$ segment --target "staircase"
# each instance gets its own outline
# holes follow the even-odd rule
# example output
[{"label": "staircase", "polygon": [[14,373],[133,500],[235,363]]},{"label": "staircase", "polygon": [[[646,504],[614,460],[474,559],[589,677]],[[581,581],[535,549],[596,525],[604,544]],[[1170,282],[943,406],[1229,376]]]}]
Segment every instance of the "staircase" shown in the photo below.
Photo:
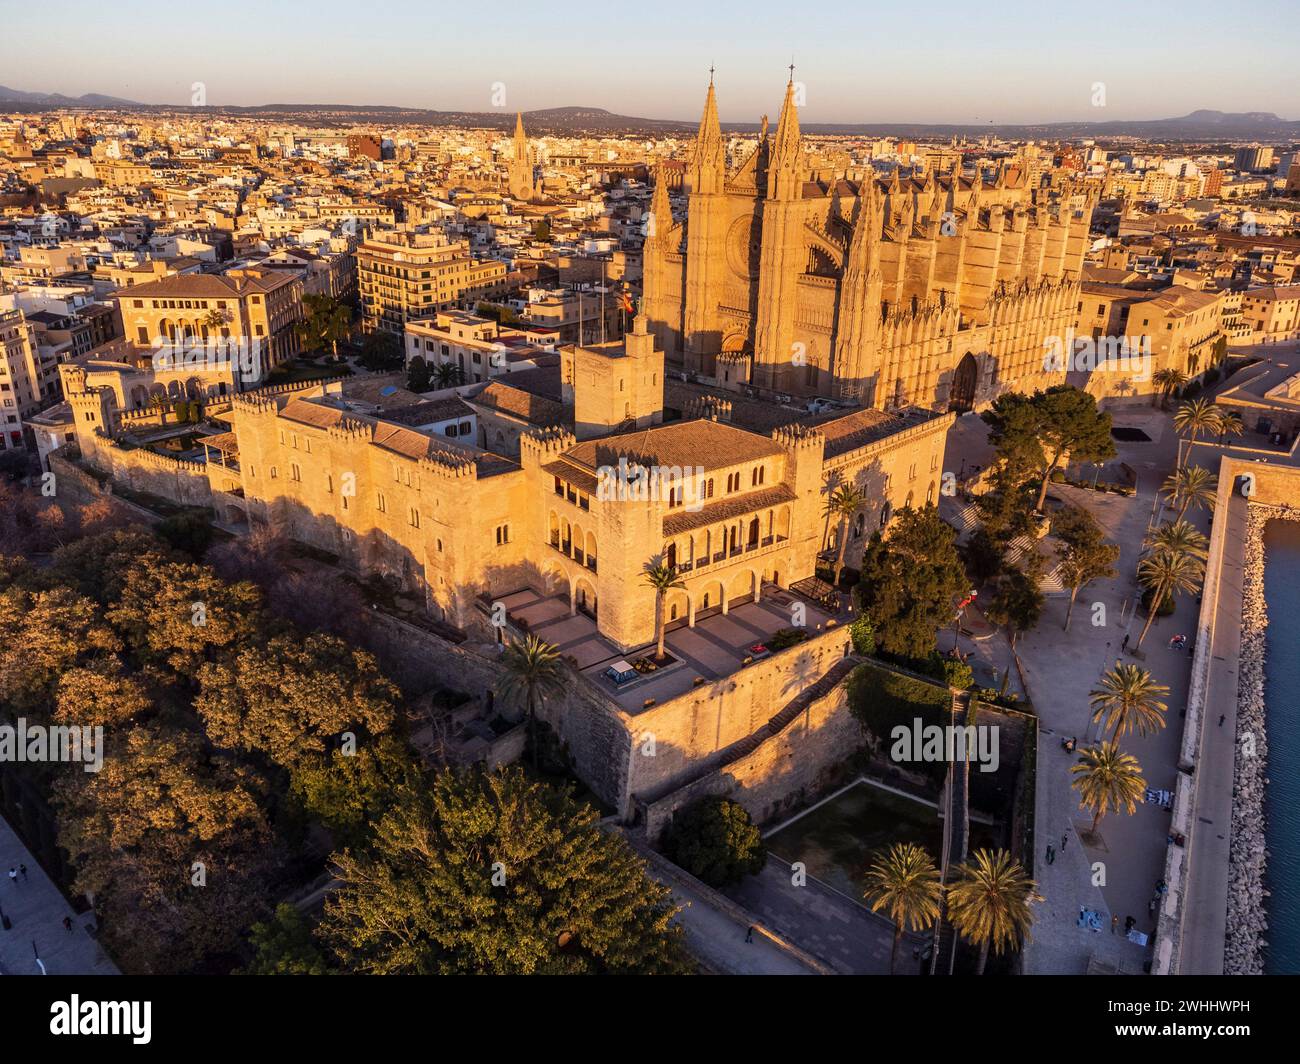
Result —
[{"label": "staircase", "polygon": [[[947,886],[956,876],[956,868],[966,860],[969,837],[969,758],[973,751],[966,750],[960,758],[955,753],[949,763],[944,796],[944,821],[941,883]],[[952,974],[957,944],[957,934],[947,919],[946,894],[935,927],[931,974]],[[952,697],[951,722],[954,728],[964,728],[970,719],[970,692],[954,690]]]}]

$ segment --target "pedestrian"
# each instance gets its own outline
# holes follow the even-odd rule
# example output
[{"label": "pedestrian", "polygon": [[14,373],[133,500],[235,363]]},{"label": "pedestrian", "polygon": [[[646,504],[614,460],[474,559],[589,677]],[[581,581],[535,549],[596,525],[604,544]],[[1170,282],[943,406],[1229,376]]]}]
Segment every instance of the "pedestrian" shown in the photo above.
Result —
[{"label": "pedestrian", "polygon": [[28,881],[27,869],[24,863],[19,865],[19,870],[21,874],[24,881]]},{"label": "pedestrian", "polygon": [[1048,864],[1054,864],[1055,856],[1055,850],[1050,844],[1047,848],[1046,859]]},{"label": "pedestrian", "polygon": [[12,867],[8,871],[8,876],[11,882],[16,886],[18,874],[16,868]]},{"label": "pedestrian", "polygon": [[1068,833],[1063,833],[1061,843],[1061,847],[1062,853],[1066,847],[1068,839]]},{"label": "pedestrian", "polygon": [[73,922],[70,917],[65,915],[62,922],[66,931],[70,933],[73,931]]},{"label": "pedestrian", "polygon": [[1223,727],[1222,726],[1226,718],[1226,714],[1221,714],[1218,723],[1219,727]]},{"label": "pedestrian", "polygon": [[1149,901],[1148,906],[1148,912],[1149,916],[1154,916],[1155,908],[1156,903],[1154,898]]},{"label": "pedestrian", "polygon": [[1119,919],[1118,914],[1113,914],[1111,924],[1111,933],[1115,934],[1117,930]]},{"label": "pedestrian", "polygon": [[752,925],[747,930],[745,941],[747,943],[753,943],[753,933],[754,929]]},{"label": "pedestrian", "polygon": [[1126,651],[1130,638],[1130,634],[1126,632],[1123,638],[1121,645],[1121,650]]}]

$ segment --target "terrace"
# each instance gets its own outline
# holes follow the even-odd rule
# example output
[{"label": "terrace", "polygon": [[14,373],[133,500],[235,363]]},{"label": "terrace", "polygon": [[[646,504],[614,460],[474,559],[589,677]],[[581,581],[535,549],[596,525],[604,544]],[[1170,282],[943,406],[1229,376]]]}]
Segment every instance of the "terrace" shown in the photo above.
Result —
[{"label": "terrace", "polygon": [[765,583],[760,601],[732,605],[725,614],[718,608],[698,613],[693,628],[681,620],[668,626],[665,647],[673,662],[618,685],[604,673],[614,662],[633,662],[656,651],[653,642],[623,652],[601,635],[593,618],[582,611],[570,616],[568,595],[544,595],[527,588],[503,597],[511,623],[557,646],[563,654],[573,659],[580,673],[627,712],[636,713],[652,704],[665,702],[701,685],[721,679],[769,655],[775,648],[756,652],[755,645],[767,645],[777,631],[792,628],[792,607],[797,603],[805,608],[804,628],[811,637],[836,625],[848,624],[852,616],[848,609],[837,612],[794,592]]}]

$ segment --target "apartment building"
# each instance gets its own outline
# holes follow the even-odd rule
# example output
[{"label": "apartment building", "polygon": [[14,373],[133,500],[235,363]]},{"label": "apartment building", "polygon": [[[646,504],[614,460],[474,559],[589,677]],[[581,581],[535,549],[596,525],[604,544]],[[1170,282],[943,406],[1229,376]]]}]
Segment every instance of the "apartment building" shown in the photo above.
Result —
[{"label": "apartment building", "polygon": [[22,310],[0,311],[0,449],[6,450],[24,447],[22,420],[42,408],[47,392],[41,385],[47,369],[41,365],[34,327],[28,323]]},{"label": "apartment building", "polygon": [[1275,343],[1300,337],[1300,284],[1249,289],[1242,293],[1241,304],[1241,317],[1248,330],[1245,337],[1247,343]]},{"label": "apartment building", "polygon": [[506,289],[507,265],[498,261],[472,259],[468,240],[450,240],[441,234],[393,232],[362,241],[357,250],[358,285],[363,315],[363,328],[368,332],[380,330],[400,335],[409,320],[432,317],[436,312],[449,310],[481,299],[502,296]]}]

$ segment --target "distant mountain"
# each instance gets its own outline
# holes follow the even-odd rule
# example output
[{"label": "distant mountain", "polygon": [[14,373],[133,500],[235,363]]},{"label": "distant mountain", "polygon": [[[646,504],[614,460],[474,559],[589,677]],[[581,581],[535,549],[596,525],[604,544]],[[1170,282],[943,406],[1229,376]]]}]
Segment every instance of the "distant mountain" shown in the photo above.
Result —
[{"label": "distant mountain", "polygon": [[[1204,108],[1180,117],[1154,120],[1118,120],[1029,124],[934,124],[882,122],[845,123],[802,123],[803,130],[810,134],[858,136],[886,135],[929,138],[994,134],[1016,139],[1049,139],[1130,137],[1153,141],[1212,141],[1256,140],[1277,142],[1300,141],[1300,121],[1285,120],[1269,112],[1229,113]],[[366,123],[393,125],[434,125],[512,130],[515,112],[506,110],[487,112],[449,111],[381,105],[277,103],[252,106],[213,106],[204,108],[141,104],[101,94],[87,94],[74,98],[58,94],[29,93],[0,86],[0,107],[33,111],[61,107],[180,113],[207,112],[243,116],[308,117],[324,125]],[[531,134],[630,133],[690,134],[697,126],[694,121],[623,116],[601,108],[571,106],[523,112],[525,124]],[[756,123],[723,123],[724,130],[751,134],[760,128]]]},{"label": "distant mountain", "polygon": [[70,97],[60,94],[25,92],[0,85],[0,104],[16,103],[46,107],[136,108],[144,106],[132,101],[96,93],[85,94],[79,97]]}]

